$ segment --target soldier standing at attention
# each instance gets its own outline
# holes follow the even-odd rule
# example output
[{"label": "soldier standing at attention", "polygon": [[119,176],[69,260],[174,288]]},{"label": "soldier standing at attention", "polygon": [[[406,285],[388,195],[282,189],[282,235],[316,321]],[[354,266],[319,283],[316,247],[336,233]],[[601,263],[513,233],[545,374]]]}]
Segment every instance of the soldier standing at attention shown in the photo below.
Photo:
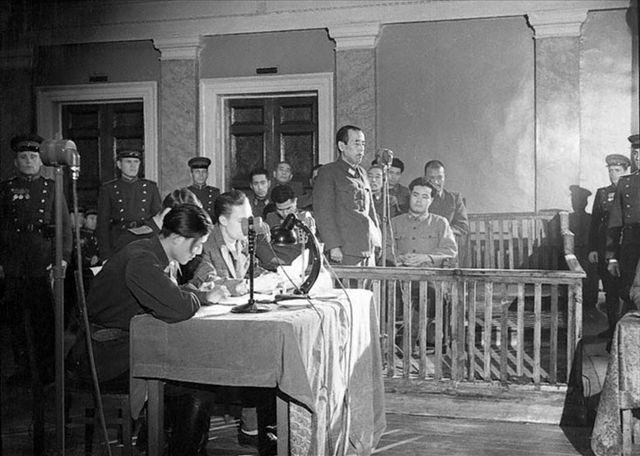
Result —
[{"label": "soldier standing at attention", "polygon": [[220,195],[220,190],[215,187],[207,185],[208,173],[208,169],[211,163],[210,159],[206,157],[194,157],[187,162],[190,169],[193,184],[187,188],[198,198],[198,199],[211,218],[213,219],[214,207],[215,199]]},{"label": "soldier standing at attention", "polygon": [[[612,276],[620,278],[620,296],[631,305],[628,293],[634,278],[636,268],[640,254],[640,173],[637,169],[634,173],[620,177],[615,192],[609,215],[606,245],[606,257],[608,270]],[[640,135],[633,135],[628,138],[632,145],[632,159],[638,166],[638,149],[640,145]]]},{"label": "soldier standing at attention", "polygon": [[371,187],[365,170],[360,165],[365,153],[365,135],[359,127],[347,125],[340,128],[336,135],[336,144],[341,156],[334,162],[324,165],[320,169],[313,193],[313,205],[319,236],[327,249],[331,261],[342,265],[375,266],[374,248],[381,247],[381,236],[377,214],[375,210]]},{"label": "soldier standing at attention", "polygon": [[598,335],[607,339],[611,338],[620,314],[619,285],[619,277],[615,277],[609,274],[605,258],[607,228],[609,220],[609,213],[614,200],[616,186],[621,176],[627,173],[630,163],[628,158],[619,154],[610,154],[605,157],[611,185],[598,189],[594,198],[589,235],[589,248],[588,259],[590,263],[597,265],[597,271],[605,293],[605,305],[609,326],[607,330]]},{"label": "soldier standing at attention", "polygon": [[159,211],[161,207],[161,201],[158,189],[155,182],[138,177],[142,154],[136,150],[122,150],[117,153],[116,165],[121,172],[121,177],[105,183],[101,189],[98,202],[98,227],[97,232],[99,244],[100,260],[105,261],[113,255],[116,241],[128,228],[135,228],[141,225]]},{"label": "soldier standing at attention", "polygon": [[[7,306],[13,351],[18,371],[8,379],[12,383],[28,381],[30,374],[37,374],[39,379],[31,378],[46,383],[53,381],[54,363],[54,341],[55,337],[53,297],[49,280],[49,270],[55,259],[55,200],[54,181],[40,175],[42,163],[39,153],[42,138],[34,134],[15,136],[11,141],[11,147],[15,154],[16,176],[0,184],[0,279],[4,278],[6,284],[4,299]],[[69,213],[63,198],[63,257],[66,266],[71,258],[72,242]],[[32,345],[36,370],[30,371],[28,349]],[[37,338],[32,332],[37,330]]]}]

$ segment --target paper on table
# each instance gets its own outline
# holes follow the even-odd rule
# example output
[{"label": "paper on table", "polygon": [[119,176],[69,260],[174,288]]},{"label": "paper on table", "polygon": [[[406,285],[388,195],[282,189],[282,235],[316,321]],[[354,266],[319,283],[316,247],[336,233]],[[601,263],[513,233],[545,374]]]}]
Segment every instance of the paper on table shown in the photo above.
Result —
[{"label": "paper on table", "polygon": [[197,318],[201,318],[220,315],[226,314],[230,312],[231,308],[230,306],[220,305],[210,305],[206,306],[203,306],[196,312],[195,317]]},{"label": "paper on table", "polygon": [[[221,300],[218,304],[224,306],[234,306],[248,303],[249,297],[250,295],[246,294],[241,296],[230,296],[225,298]],[[258,293],[254,293],[254,301],[259,302],[274,302],[274,297],[273,295]]]},{"label": "paper on table", "polygon": [[293,260],[291,264],[289,265],[278,266],[277,272],[284,285],[285,289],[291,289],[300,287],[305,279],[305,271],[309,256],[309,250],[305,249],[303,253]]}]

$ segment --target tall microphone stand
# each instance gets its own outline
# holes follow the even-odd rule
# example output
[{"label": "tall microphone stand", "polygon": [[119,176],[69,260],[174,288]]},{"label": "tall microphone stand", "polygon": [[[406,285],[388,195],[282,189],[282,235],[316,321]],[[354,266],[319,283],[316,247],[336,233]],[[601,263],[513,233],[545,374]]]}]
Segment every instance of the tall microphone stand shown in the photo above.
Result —
[{"label": "tall microphone stand", "polygon": [[[382,266],[386,266],[388,235],[390,218],[390,196],[388,176],[388,171],[391,163],[382,163],[383,175],[383,179],[382,194],[383,198],[382,231]],[[392,242],[392,253],[395,257],[394,247]]]},{"label": "tall microphone stand", "polygon": [[236,313],[259,313],[269,311],[266,307],[257,307],[254,297],[254,274],[255,252],[256,233],[254,223],[254,217],[248,217],[248,240],[249,266],[248,272],[249,276],[249,299],[248,303],[236,306],[231,309],[231,312]]},{"label": "tall microphone stand", "polygon": [[55,389],[56,393],[55,400],[56,446],[61,455],[65,453],[64,381],[64,288],[65,268],[63,264],[63,166],[54,166],[55,192],[55,264],[53,268],[55,309]]}]

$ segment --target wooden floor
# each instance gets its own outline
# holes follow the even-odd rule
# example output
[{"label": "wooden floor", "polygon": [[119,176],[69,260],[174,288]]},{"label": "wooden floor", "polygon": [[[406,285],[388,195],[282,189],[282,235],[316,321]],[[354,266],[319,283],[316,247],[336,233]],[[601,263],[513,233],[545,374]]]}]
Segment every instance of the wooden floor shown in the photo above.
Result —
[{"label": "wooden floor", "polygon": [[[591,455],[589,444],[590,428],[582,427],[563,429],[556,425],[519,423],[489,420],[443,418],[394,413],[387,413],[387,428],[374,454],[384,456],[427,455],[431,456],[446,455],[498,456],[505,455],[539,456],[544,455]],[[3,455],[20,456],[31,455],[31,431],[29,419],[28,392],[27,388],[13,388],[9,391],[3,388],[2,425]],[[207,449],[209,456],[228,456],[257,455],[255,448],[237,445],[236,437],[237,422],[226,421],[221,417],[215,417],[211,420],[210,439]],[[74,427],[69,430],[66,441],[67,455],[83,455],[83,427]],[[47,447],[52,447],[54,442],[54,430],[53,425],[49,420],[46,433]],[[107,454],[96,438],[92,455],[103,455]]]}]

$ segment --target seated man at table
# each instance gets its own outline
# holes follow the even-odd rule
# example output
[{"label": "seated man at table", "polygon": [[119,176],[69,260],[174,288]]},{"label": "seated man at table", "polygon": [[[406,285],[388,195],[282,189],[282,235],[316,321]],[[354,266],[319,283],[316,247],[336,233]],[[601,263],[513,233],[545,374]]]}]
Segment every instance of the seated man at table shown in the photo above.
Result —
[{"label": "seated man at table", "polygon": [[[287,184],[277,186],[272,190],[271,197],[274,207],[274,211],[267,214],[266,218],[266,222],[271,230],[278,228],[289,214],[295,214],[311,231],[315,233],[315,221],[309,212],[305,211],[299,211],[297,205],[297,198],[293,189]],[[306,243],[306,238],[300,230],[296,229],[298,239],[298,243],[291,245],[282,246],[276,245],[272,246],[266,243],[257,244],[255,253],[259,256],[267,256],[273,252],[283,265],[290,265],[294,259],[301,255],[303,247]],[[263,254],[261,250],[267,250]]]},{"label": "seated man at table", "polygon": [[[131,243],[112,256],[93,280],[87,303],[95,362],[98,379],[106,387],[120,386],[128,392],[130,363],[129,356],[129,325],[132,318],[138,314],[149,313],[160,320],[170,323],[179,322],[191,318],[201,306],[217,302],[229,293],[220,286],[210,291],[200,291],[191,285],[180,287],[168,272],[172,263],[185,264],[199,253],[208,237],[211,226],[210,218],[202,208],[191,204],[183,204],[171,210],[164,218],[162,228],[158,235]],[[169,444],[170,455],[198,455],[206,444],[209,419],[208,404],[212,393],[195,390],[178,385],[168,385],[166,394],[175,399],[168,401],[168,421],[174,423]],[[90,382],[91,375],[86,348],[85,335],[80,335],[72,348],[67,363],[69,369],[74,371],[82,382]]]},{"label": "seated man at table", "polygon": [[[247,277],[250,259],[247,250],[247,233],[243,225],[252,214],[250,202],[242,191],[232,190],[220,195],[214,203],[214,214],[215,222],[210,235],[203,247],[203,252],[194,261],[194,276],[190,283],[197,287],[204,283],[212,282],[219,286],[224,285],[233,296],[240,296],[248,293]],[[239,444],[258,445],[261,449],[260,454],[268,454],[268,447],[272,443],[265,435],[264,429],[258,429],[258,418],[266,423],[275,424],[275,394],[272,403],[256,405],[262,406],[266,417],[258,416],[255,408],[243,407],[238,437]],[[257,402],[255,399],[262,394],[264,402],[271,402],[272,389],[252,388],[238,392],[247,406]],[[254,264],[254,276],[270,274]],[[276,274],[272,274],[275,280]]]},{"label": "seated man at table", "polygon": [[[410,193],[409,212],[394,217],[391,221],[393,232],[394,253],[388,245],[388,257],[396,266],[419,267],[446,267],[456,261],[457,247],[453,231],[444,217],[429,213],[429,208],[436,190],[434,186],[424,177],[420,177],[413,180],[409,186]],[[415,298],[412,303],[413,311],[412,340],[417,342],[418,319],[418,304]],[[429,306],[427,310],[427,318],[432,319],[435,314],[434,299],[429,299]],[[419,283],[415,281],[412,285],[412,297],[419,298]],[[429,294],[434,294],[432,289]]]}]

